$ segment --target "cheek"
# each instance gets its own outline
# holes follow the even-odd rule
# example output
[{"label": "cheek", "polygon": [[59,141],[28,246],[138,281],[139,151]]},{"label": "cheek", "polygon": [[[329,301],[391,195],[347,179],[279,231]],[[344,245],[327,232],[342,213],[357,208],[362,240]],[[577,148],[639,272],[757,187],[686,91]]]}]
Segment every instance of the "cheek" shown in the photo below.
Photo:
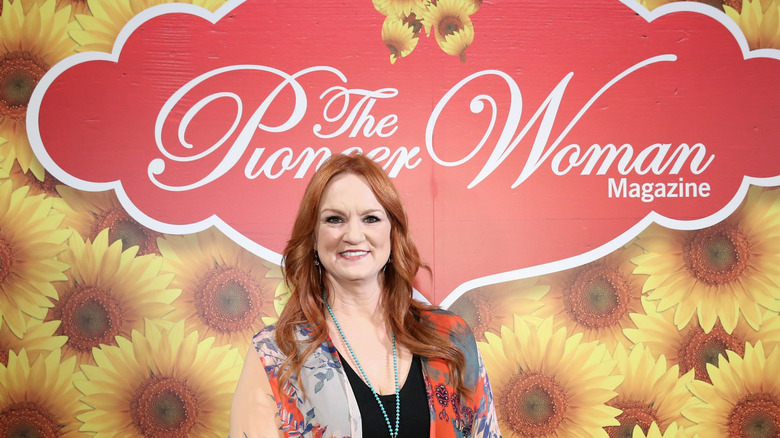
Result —
[{"label": "cheek", "polygon": [[389,251],[392,247],[392,230],[389,226],[387,229],[388,230],[384,230],[382,236],[383,242],[384,240],[385,245],[388,249]]},{"label": "cheek", "polygon": [[322,228],[317,230],[315,243],[315,247],[318,251],[325,250],[334,245],[334,242],[338,242],[338,233],[333,230],[330,230],[326,228]]}]

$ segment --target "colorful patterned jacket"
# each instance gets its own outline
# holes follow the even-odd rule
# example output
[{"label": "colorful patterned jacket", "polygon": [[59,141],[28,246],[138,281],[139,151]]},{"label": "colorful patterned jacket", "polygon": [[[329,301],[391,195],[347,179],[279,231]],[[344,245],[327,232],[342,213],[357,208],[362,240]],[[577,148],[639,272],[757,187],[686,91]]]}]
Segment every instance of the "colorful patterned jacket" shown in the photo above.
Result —
[{"label": "colorful patterned jacket", "polygon": [[[265,328],[254,337],[253,342],[263,364],[278,406],[282,427],[286,437],[362,437],[359,409],[335,347],[329,338],[307,359],[298,379],[291,379],[280,394],[278,388],[279,368],[284,358],[275,341],[275,325]],[[433,358],[422,358],[422,366],[431,418],[430,433],[431,438],[500,437],[490,385],[473,335],[464,321],[453,313],[441,309],[424,314],[430,322],[449,334],[450,338],[461,348],[466,358],[465,384],[473,390],[473,398],[456,396],[453,387],[447,383],[449,370],[444,361]],[[297,337],[303,341],[310,337],[311,331],[301,327]],[[302,398],[301,385],[305,388],[306,399]]]}]

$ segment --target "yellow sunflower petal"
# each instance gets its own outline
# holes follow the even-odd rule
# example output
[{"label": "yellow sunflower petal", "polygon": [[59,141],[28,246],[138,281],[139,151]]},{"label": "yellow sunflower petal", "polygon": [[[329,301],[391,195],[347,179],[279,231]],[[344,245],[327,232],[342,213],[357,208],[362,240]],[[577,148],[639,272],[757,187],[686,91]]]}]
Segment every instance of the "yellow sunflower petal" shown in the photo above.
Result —
[{"label": "yellow sunflower petal", "polygon": [[68,31],[74,28],[75,23],[69,23],[70,8],[55,10],[56,0],[49,0],[31,3],[22,1],[11,2],[4,0],[2,12],[0,16],[0,77],[4,82],[11,77],[18,86],[0,88],[0,136],[8,140],[0,145],[0,167],[6,173],[10,172],[14,162],[18,163],[24,173],[31,171],[41,181],[44,177],[43,168],[33,154],[27,137],[25,124],[27,104],[35,86],[51,66],[75,52],[76,44],[68,37]]},{"label": "yellow sunflower petal", "polygon": [[19,353],[10,352],[7,365],[0,363],[0,429],[6,437],[21,431],[27,436],[57,436],[68,437],[79,436],[78,432],[79,422],[76,417],[88,407],[80,401],[80,395],[73,385],[73,380],[76,375],[75,368],[76,361],[72,358],[62,362],[59,348],[29,359],[26,349],[22,349]]},{"label": "yellow sunflower petal", "polygon": [[623,377],[610,375],[616,364],[605,352],[605,346],[580,342],[582,335],[567,336],[565,327],[553,331],[554,322],[551,318],[541,321],[537,318],[516,316],[513,328],[504,326],[501,330],[501,337],[489,332],[485,334],[487,341],[478,343],[493,386],[501,429],[504,437],[515,437],[531,435],[542,436],[608,436],[602,427],[616,424],[615,417],[620,411],[605,404],[617,394],[613,391],[620,383]]},{"label": "yellow sunflower petal", "polygon": [[184,236],[166,236],[158,242],[163,258],[163,272],[175,275],[171,287],[182,291],[180,296],[173,304],[175,308],[165,319],[174,320],[185,319],[187,330],[198,330],[203,339],[215,336],[218,345],[234,345],[243,350],[248,348],[254,334],[262,328],[262,317],[278,317],[274,305],[274,295],[281,280],[280,267],[261,259],[242,248],[214,228],[200,233]]},{"label": "yellow sunflower petal", "polygon": [[70,266],[66,281],[55,283],[59,297],[47,316],[47,320],[61,322],[57,333],[69,337],[63,349],[65,357],[76,355],[80,364],[93,363],[92,350],[102,344],[115,345],[118,337],[130,337],[133,330],[142,330],[145,318],[161,318],[173,310],[171,303],[179,296],[179,291],[169,287],[173,276],[161,272],[162,262],[161,257],[154,255],[136,256],[137,247],[123,250],[121,240],[109,245],[108,230],[104,230],[92,241],[82,239],[78,233],[73,233],[68,242],[67,250],[60,254],[59,259]]},{"label": "yellow sunflower petal", "polygon": [[51,304],[47,297],[57,294],[51,289],[51,282],[65,279],[63,272],[68,268],[67,264],[59,262],[55,258],[64,248],[63,243],[71,232],[57,229],[64,216],[52,211],[53,200],[42,195],[28,196],[29,189],[27,186],[14,190],[12,181],[0,182],[0,325],[7,324],[12,332],[18,337],[22,337],[25,331],[25,319],[23,315],[28,315],[42,320]]},{"label": "yellow sunflower petal", "polygon": [[[184,435],[196,432],[205,436],[226,436],[228,429],[230,402],[240,371],[241,363],[238,350],[227,346],[212,348],[211,343],[198,340],[199,334],[194,332],[184,335],[184,321],[176,323],[169,329],[162,329],[152,322],[147,320],[143,333],[134,330],[131,341],[124,341],[115,346],[101,345],[97,365],[84,365],[83,369],[88,380],[76,384],[85,395],[84,400],[94,409],[77,417],[84,422],[83,431],[96,432],[96,436],[135,436],[152,432],[163,435],[176,433]],[[164,415],[154,408],[155,404],[165,402],[170,408]]]}]

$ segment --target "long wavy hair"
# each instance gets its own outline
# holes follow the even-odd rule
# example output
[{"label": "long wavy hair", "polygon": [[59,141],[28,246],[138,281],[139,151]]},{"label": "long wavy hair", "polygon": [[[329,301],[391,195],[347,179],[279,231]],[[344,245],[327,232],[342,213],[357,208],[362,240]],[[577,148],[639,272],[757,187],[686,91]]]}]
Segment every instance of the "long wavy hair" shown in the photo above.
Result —
[{"label": "long wavy hair", "polygon": [[[406,211],[398,193],[388,176],[378,164],[363,155],[348,155],[338,154],[329,158],[314,174],[303,196],[290,238],[284,251],[284,279],[292,295],[280,315],[275,333],[277,344],[286,357],[280,369],[279,390],[294,375],[298,376],[304,362],[328,336],[323,291],[329,293],[315,262],[315,232],[318,221],[321,197],[326,185],[336,174],[351,173],[364,177],[379,202],[385,209],[391,222],[391,246],[392,262],[387,264],[384,273],[381,302],[389,323],[399,343],[421,357],[438,358],[446,362],[451,370],[450,384],[456,387],[458,392],[469,395],[471,391],[464,385],[465,356],[441,327],[436,327],[422,317],[423,312],[434,308],[413,299],[412,283],[420,269],[431,270],[422,260],[410,234]],[[296,337],[296,328],[302,324],[313,332],[307,340],[302,341]],[[303,341],[305,348],[298,348]]]}]

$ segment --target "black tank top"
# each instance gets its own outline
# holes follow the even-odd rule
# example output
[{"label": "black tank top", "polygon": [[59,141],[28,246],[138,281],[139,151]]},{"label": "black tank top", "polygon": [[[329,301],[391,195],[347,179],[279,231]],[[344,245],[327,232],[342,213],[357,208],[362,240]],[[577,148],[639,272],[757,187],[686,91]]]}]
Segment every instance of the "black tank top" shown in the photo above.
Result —
[{"label": "black tank top", "polygon": [[[399,432],[399,437],[414,438],[428,438],[430,433],[430,416],[426,389],[423,377],[420,357],[414,354],[408,376],[400,391],[400,405],[401,409]],[[362,419],[362,430],[364,438],[382,438],[390,436],[387,424],[372,391],[350,366],[339,352],[340,360],[345,369],[349,382],[356,399]],[[379,395],[392,426],[395,427],[395,394]]]}]

